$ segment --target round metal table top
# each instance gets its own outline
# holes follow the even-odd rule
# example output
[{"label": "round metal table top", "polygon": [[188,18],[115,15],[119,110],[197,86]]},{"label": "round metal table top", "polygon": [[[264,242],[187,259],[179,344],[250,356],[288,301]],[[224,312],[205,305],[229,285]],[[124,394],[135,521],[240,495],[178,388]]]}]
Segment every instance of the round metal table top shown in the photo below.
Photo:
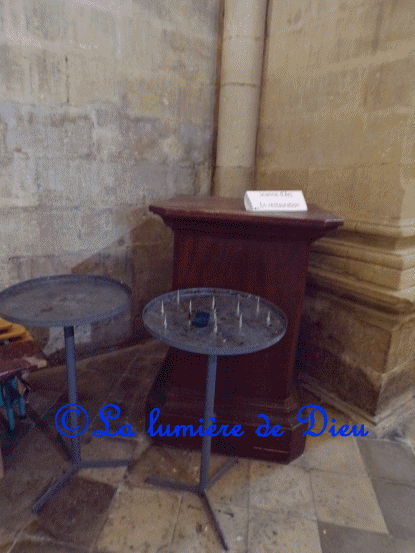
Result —
[{"label": "round metal table top", "polygon": [[35,327],[67,327],[95,322],[107,319],[119,314],[128,309],[130,305],[131,291],[128,286],[115,280],[100,276],[69,274],[32,279],[10,287],[0,293],[0,316],[9,321]]},{"label": "round metal table top", "polygon": [[147,304],[143,312],[144,325],[151,335],[173,347],[194,353],[210,355],[233,355],[250,353],[267,348],[279,341],[286,331],[287,321],[285,313],[269,301],[247,293],[217,288],[195,288],[175,291],[159,296]]}]

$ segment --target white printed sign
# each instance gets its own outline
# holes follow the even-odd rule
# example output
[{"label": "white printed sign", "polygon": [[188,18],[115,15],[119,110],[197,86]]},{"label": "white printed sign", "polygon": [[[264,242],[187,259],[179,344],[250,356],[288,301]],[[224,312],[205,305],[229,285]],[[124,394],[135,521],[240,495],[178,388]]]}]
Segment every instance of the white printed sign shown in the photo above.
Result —
[{"label": "white printed sign", "polygon": [[244,200],[244,204],[247,211],[307,211],[307,206],[301,189],[296,191],[249,191],[245,192]]}]

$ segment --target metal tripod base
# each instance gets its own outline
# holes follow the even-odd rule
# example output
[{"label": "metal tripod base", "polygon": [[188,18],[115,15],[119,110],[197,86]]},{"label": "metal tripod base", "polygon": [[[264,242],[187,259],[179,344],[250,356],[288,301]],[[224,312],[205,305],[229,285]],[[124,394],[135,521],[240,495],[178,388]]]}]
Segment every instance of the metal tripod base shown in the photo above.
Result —
[{"label": "metal tripod base", "polygon": [[[75,473],[79,470],[86,468],[97,468],[114,467],[128,465],[133,461],[128,459],[114,460],[109,459],[92,461],[82,461],[79,435],[70,437],[71,445],[71,453],[72,465],[48,490],[42,497],[35,502],[32,508],[33,512],[37,513],[62,484],[63,484]],[[76,369],[75,364],[74,327],[64,327],[67,376],[69,405],[77,406]],[[76,410],[72,409],[70,413],[71,424],[71,428],[78,429],[78,416]]]},{"label": "metal tripod base", "polygon": [[193,485],[167,480],[161,479],[157,477],[149,477],[147,480],[148,483],[162,487],[194,493],[198,495],[204,504],[206,509],[209,513],[216,531],[219,536],[221,542],[224,549],[228,551],[228,546],[221,528],[214,511],[206,494],[207,489],[213,485],[224,473],[238,462],[238,458],[236,457],[229,460],[214,476],[204,487],[201,482],[197,485]]},{"label": "metal tripod base", "polygon": [[204,411],[204,418],[201,459],[199,484],[197,486],[161,479],[154,477],[147,479],[149,483],[173,489],[187,491],[195,493],[200,497],[209,513],[213,522],[215,528],[219,536],[224,549],[228,551],[228,547],[224,535],[206,494],[206,490],[212,485],[231,467],[238,461],[237,457],[231,458],[215,475],[208,483],[208,475],[211,451],[211,433],[207,430],[211,421],[214,421],[214,401],[217,359],[217,355],[207,355],[206,387]]},{"label": "metal tripod base", "polygon": [[32,507],[32,511],[35,513],[39,512],[40,510],[49,499],[58,489],[61,486],[74,474],[79,470],[87,468],[100,468],[121,466],[130,464],[132,460],[125,459],[120,460],[111,460],[89,461],[82,461],[76,464],[74,464],[53,484],[41,498],[36,501]]}]

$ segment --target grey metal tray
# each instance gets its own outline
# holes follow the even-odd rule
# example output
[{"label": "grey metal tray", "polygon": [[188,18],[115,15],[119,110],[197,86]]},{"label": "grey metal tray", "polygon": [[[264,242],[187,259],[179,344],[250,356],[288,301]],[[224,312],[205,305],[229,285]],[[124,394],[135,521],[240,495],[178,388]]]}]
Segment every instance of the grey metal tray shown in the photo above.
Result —
[{"label": "grey metal tray", "polygon": [[[217,288],[195,288],[175,291],[159,296],[147,304],[143,312],[144,325],[154,337],[176,348],[195,353],[211,355],[231,355],[251,353],[269,347],[279,341],[286,331],[287,321],[285,313],[269,301],[247,293]],[[195,325],[195,312],[209,313],[209,321],[207,326],[200,328]],[[213,305],[213,297],[216,310],[217,331],[215,333],[215,321]],[[189,305],[190,301],[192,312],[189,320]],[[239,321],[242,314],[242,322]]]},{"label": "grey metal tray", "polygon": [[115,280],[100,276],[69,274],[32,279],[8,288],[0,293],[0,316],[9,321],[35,327],[53,327],[72,326],[105,320],[121,313],[130,307],[131,291],[128,286]]}]

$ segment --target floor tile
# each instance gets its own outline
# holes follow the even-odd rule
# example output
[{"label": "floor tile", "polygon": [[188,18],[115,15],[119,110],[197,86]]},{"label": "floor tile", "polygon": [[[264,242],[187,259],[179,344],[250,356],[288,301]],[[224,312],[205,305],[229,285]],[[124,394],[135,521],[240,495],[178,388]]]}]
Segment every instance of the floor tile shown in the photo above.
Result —
[{"label": "floor tile", "polygon": [[133,398],[137,390],[142,390],[143,380],[145,380],[145,385],[152,384],[153,376],[147,376],[147,379],[144,379],[141,370],[138,375],[134,374],[133,375],[128,373],[124,374],[121,379],[117,384],[111,391],[109,398],[111,403],[116,403],[120,402],[125,403],[129,403]]},{"label": "floor tile", "polygon": [[[133,452],[136,446],[135,442],[115,438],[95,437],[91,436],[90,441],[82,444],[82,456],[83,460],[124,459],[133,460]],[[105,483],[116,486],[122,481],[127,470],[127,465],[116,467],[81,469],[76,475],[92,480]]]},{"label": "floor tile", "polygon": [[300,467],[267,463],[259,461],[251,461],[250,478],[250,505],[262,509],[273,511],[280,514],[311,518],[316,518],[313,500],[309,473],[304,469]]},{"label": "floor tile", "polygon": [[142,395],[140,391],[137,391],[134,395],[131,401],[126,407],[126,422],[131,425],[133,429],[139,433],[144,432],[150,437],[147,432],[148,428],[146,425],[145,416],[145,410],[146,406],[147,396]]},{"label": "floor tile", "polygon": [[135,444],[135,448],[132,455],[133,461],[131,465],[132,469],[138,461],[144,454],[146,450],[152,447],[152,440],[146,432],[138,432],[134,442]]},{"label": "floor tile", "polygon": [[15,541],[15,537],[14,535],[10,535],[4,534],[0,531],[0,553],[9,553]]},{"label": "floor tile", "polygon": [[35,428],[23,438],[14,451],[7,459],[7,466],[19,467],[20,470],[48,470],[56,472],[70,465],[70,452],[66,443],[55,429],[46,427],[42,430]]},{"label": "floor tile", "polygon": [[398,482],[411,484],[415,485],[415,459],[410,449],[402,443],[384,440],[366,439],[358,439],[358,444],[369,476],[375,478],[382,478]]},{"label": "floor tile", "polygon": [[383,533],[387,533],[387,528],[369,478],[361,475],[344,475],[326,471],[311,470],[311,480],[318,521],[326,522]]},{"label": "floor tile", "polygon": [[73,544],[84,547],[90,547],[97,537],[99,530],[105,519],[107,511],[115,492],[115,488],[104,483],[87,480],[74,475],[52,496],[39,513],[38,518],[25,529],[25,534],[30,536],[54,538],[59,541]]},{"label": "floor tile", "polygon": [[16,543],[10,553],[87,553],[87,549],[83,548],[74,547],[69,545],[64,544],[60,544],[56,542],[49,542],[44,540],[38,541],[33,541],[25,539]]},{"label": "floor tile", "polygon": [[[250,461],[246,459],[239,459],[239,461],[224,473],[214,485],[208,489],[209,498],[213,502],[242,507],[248,507],[249,489],[249,473]],[[216,473],[230,458],[226,456],[212,455],[209,470],[209,479],[216,474]]]},{"label": "floor tile", "polygon": [[[51,407],[42,419],[42,431],[49,435],[55,435],[54,441],[56,442],[64,440],[70,448],[70,439],[58,431],[58,428],[63,431],[62,419],[67,411],[68,399],[66,392],[64,392],[58,399],[55,404]],[[84,409],[88,417],[88,421],[84,412],[80,412],[78,423],[84,430],[96,428],[103,429],[104,425],[94,427],[94,417],[101,407],[103,401],[97,396],[86,400],[78,399],[78,405]],[[67,421],[69,428],[71,424],[68,416]],[[39,426],[39,422],[35,425]]]},{"label": "floor tile", "polygon": [[322,553],[320,545],[317,523],[316,521],[289,516],[279,515],[275,513],[258,509],[250,508],[249,525],[248,551],[258,553]]},{"label": "floor tile", "polygon": [[134,358],[130,362],[128,367],[129,371],[133,367],[140,365],[143,361],[156,365],[164,360],[165,357],[170,346],[152,338],[139,343],[135,347],[135,354]]},{"label": "floor tile", "polygon": [[350,418],[337,410],[332,406],[324,403],[305,390],[302,390],[302,406],[315,405],[324,410],[326,417],[326,423],[320,410],[316,409],[310,418],[312,408],[308,407],[301,415],[303,419],[308,418],[309,430],[318,436],[307,434],[306,439],[305,451],[301,459],[294,461],[295,466],[300,466],[314,468],[320,468],[324,470],[337,470],[338,472],[357,473],[364,473],[364,466],[361,460],[359,451],[355,443],[355,439],[353,436],[345,437],[340,436],[334,437],[328,432],[334,423],[335,431],[338,431],[341,426],[346,425],[351,429],[354,423]]},{"label": "floor tile", "polygon": [[403,423],[401,431],[401,439],[406,442],[406,443],[415,456],[415,417]]},{"label": "floor tile", "polygon": [[[306,440],[306,449],[318,438],[321,440],[333,438],[333,437],[329,432],[330,427],[334,424],[336,431],[343,425],[347,425],[351,428],[354,423],[351,418],[337,409],[332,405],[327,403],[322,399],[315,396],[310,392],[302,388],[301,393],[301,406],[309,406],[307,410],[304,410],[301,415],[303,420],[307,413],[309,417],[311,413],[313,405],[319,407],[313,413],[311,418],[309,418],[309,430],[315,434],[322,433],[318,436],[315,436],[308,434]],[[326,425],[325,423],[323,413],[320,411],[323,410],[326,416]],[[357,428],[361,428],[359,424]]]},{"label": "floor tile", "polygon": [[114,553],[124,553],[129,550],[135,553],[168,553],[172,542],[174,529],[177,519],[181,497],[179,494],[162,491],[138,488],[130,489],[124,486],[116,496],[112,505],[106,522],[101,532],[96,545],[96,550]]},{"label": "floor tile", "polygon": [[[173,538],[172,547],[170,553],[218,553],[223,551],[220,540],[202,503],[198,497],[185,492],[181,503]],[[234,506],[226,506],[211,502],[231,553],[247,553],[248,509]]]},{"label": "floor tile", "polygon": [[372,483],[374,489],[388,529],[389,533],[399,538],[415,538],[415,487],[384,480],[373,480]]},{"label": "floor tile", "polygon": [[[81,398],[89,399],[98,396],[101,398],[109,393],[114,384],[120,377],[119,375],[113,375],[109,370],[104,371],[101,369],[93,369],[88,367],[81,370],[77,369],[79,374],[77,374],[77,390],[78,398],[83,399]],[[108,375],[112,375],[109,378]],[[91,361],[90,365],[92,365]]]},{"label": "floor tile", "polygon": [[128,419],[128,406],[119,402],[112,402],[108,399],[104,402],[101,401],[100,406],[96,413],[95,417],[91,419],[89,426],[89,430],[99,432],[107,432],[115,437],[118,433],[118,437],[135,437],[127,434],[134,434],[137,430],[136,425],[131,423]]},{"label": "floor tile", "polygon": [[176,449],[164,447],[152,446],[144,451],[144,452],[135,462],[133,466],[129,469],[127,477],[128,484],[133,487],[143,486],[148,487],[152,485],[146,482],[147,478],[153,476],[192,484],[196,484],[199,480],[200,464],[200,454],[192,451]]},{"label": "floor tile", "polygon": [[355,438],[351,437],[338,437],[321,440],[317,436],[305,453],[308,465],[311,468],[349,474],[366,474],[365,467]]},{"label": "floor tile", "polygon": [[100,410],[107,402],[102,400],[109,395],[112,383],[110,379],[109,383],[104,375],[97,371],[83,370],[77,379],[77,403],[85,409],[88,414],[89,419],[91,422]]},{"label": "floor tile", "polygon": [[136,439],[136,434],[145,431],[145,407],[146,397],[141,395],[139,389],[132,394],[132,400],[128,403],[124,403],[111,396],[102,401],[94,419],[90,423],[89,428],[94,430],[103,431],[107,431],[112,434],[118,434],[118,437],[126,437]]},{"label": "floor tile", "polygon": [[[131,365],[143,349],[143,344],[138,344],[138,345],[93,357],[77,363],[78,367],[83,370],[94,371],[100,375],[105,381],[112,386],[114,386]],[[151,347],[152,343],[147,346]]]},{"label": "floor tile", "polygon": [[[41,421],[48,427],[53,430],[56,429],[56,416],[59,410],[64,406],[68,405],[69,402],[66,388],[65,388],[53,404],[47,411]],[[91,413],[87,412],[91,421]],[[85,407],[81,404],[85,408]]]},{"label": "floor tile", "polygon": [[[21,528],[15,529],[14,531],[12,530],[0,527],[0,553],[9,553],[10,550],[21,532]],[[20,523],[20,528],[22,525]]]},{"label": "floor tile", "polygon": [[[56,399],[56,394],[61,393],[67,384],[67,374],[65,366],[60,366],[56,367],[50,367],[31,373],[28,378],[28,381],[32,389],[38,394],[44,397],[47,397],[51,399]],[[29,401],[31,395],[32,391],[29,394]]]},{"label": "floor tile", "polygon": [[148,352],[146,356],[142,352],[136,355],[135,359],[131,362],[127,370],[118,382],[116,386],[111,390],[110,397],[122,402],[127,403],[133,399],[133,395],[139,390],[142,395],[146,397],[150,390],[158,371],[166,354],[167,350],[163,348],[162,354],[158,353],[152,354]]},{"label": "floor tile", "polygon": [[303,454],[295,459],[289,463],[291,467],[292,466],[297,466],[304,469],[308,470],[309,468],[306,452],[303,453]]},{"label": "floor tile", "polygon": [[31,510],[34,502],[43,492],[56,477],[56,472],[29,469],[25,467],[23,470],[13,467],[5,472],[4,478],[0,480],[0,535],[10,536],[16,534],[31,517]]},{"label": "floor tile", "polygon": [[388,535],[351,528],[334,525],[327,523],[319,523],[319,529],[322,553],[354,553],[358,552],[367,553],[414,553],[415,549],[415,541],[400,540]]},{"label": "floor tile", "polygon": [[[3,458],[5,461],[9,455],[11,455],[18,445],[21,440],[34,428],[34,424],[31,418],[27,416],[21,420],[15,409],[14,415],[15,427],[14,431],[10,432],[5,412],[3,408],[0,408],[0,441]],[[6,461],[5,464],[7,466]]]}]

